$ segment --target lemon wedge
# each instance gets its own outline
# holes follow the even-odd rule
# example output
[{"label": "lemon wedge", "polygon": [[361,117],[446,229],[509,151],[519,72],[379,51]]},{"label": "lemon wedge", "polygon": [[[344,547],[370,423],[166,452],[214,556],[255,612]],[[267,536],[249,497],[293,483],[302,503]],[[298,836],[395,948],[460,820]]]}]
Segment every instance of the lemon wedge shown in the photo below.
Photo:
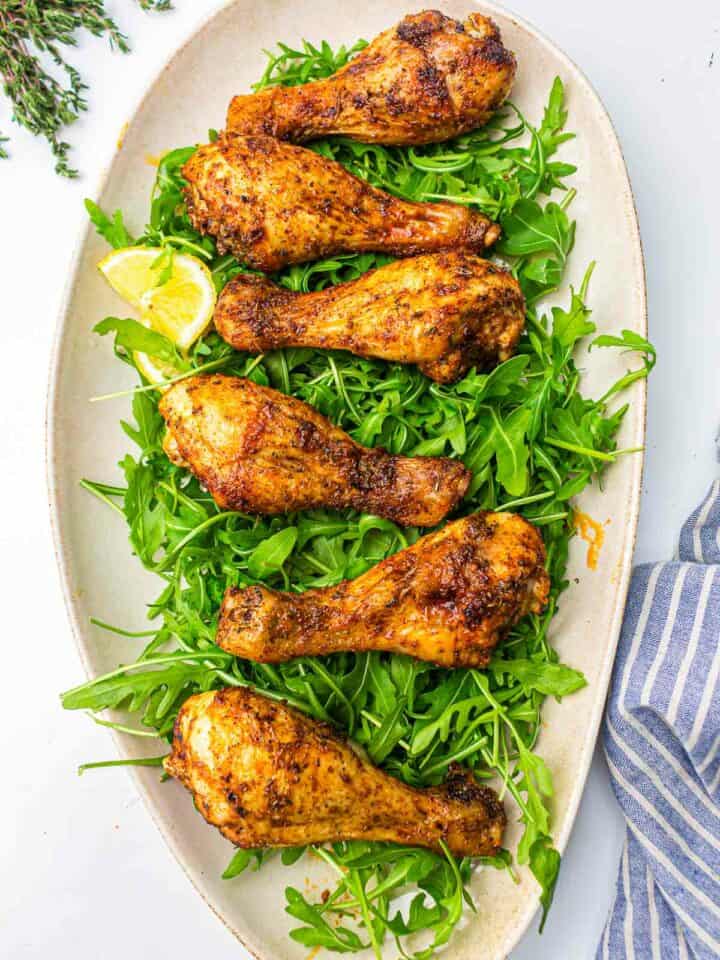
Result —
[{"label": "lemon wedge", "polygon": [[169,363],[160,361],[144,353],[134,352],[135,365],[149,383],[156,384],[164,383],[179,375],[179,371]]},{"label": "lemon wedge", "polygon": [[[114,290],[136,309],[143,323],[170,339],[181,350],[186,351],[210,327],[216,300],[216,294],[211,273],[199,259],[191,255],[175,253],[172,257],[170,276],[164,283],[160,283],[163,268],[167,264],[159,248],[135,246],[114,250],[98,264],[98,268]],[[161,364],[146,355],[136,354],[136,362],[140,370],[152,383],[166,379],[178,372],[166,364]]]}]

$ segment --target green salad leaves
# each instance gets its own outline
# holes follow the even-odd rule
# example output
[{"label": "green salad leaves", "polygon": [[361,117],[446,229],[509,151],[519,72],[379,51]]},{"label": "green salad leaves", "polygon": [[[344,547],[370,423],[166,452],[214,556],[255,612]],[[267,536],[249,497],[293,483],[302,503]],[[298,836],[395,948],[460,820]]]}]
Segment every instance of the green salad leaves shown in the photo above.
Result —
[{"label": "green salad leaves", "polygon": [[[122,708],[134,718],[135,730],[169,740],[177,711],[191,693],[229,685],[247,685],[343,729],[386,771],[415,786],[438,784],[455,761],[495,784],[525,828],[515,859],[529,866],[541,887],[543,919],[550,905],[561,859],[552,844],[552,775],[536,750],[544,698],[568,696],[586,684],[580,672],[560,663],[547,634],[563,590],[569,541],[574,532],[572,500],[620,455],[615,438],[627,407],[608,407],[614,395],[648,374],[656,358],[652,346],[632,332],[596,338],[594,346],[632,351],[641,361],[598,400],[583,395],[576,357],[595,330],[587,303],[592,263],[579,289],[568,292],[565,306],[541,310],[538,301],[561,286],[576,229],[570,213],[574,192],[564,184],[575,168],[555,158],[557,148],[568,138],[562,84],[555,80],[540,126],[534,127],[511,105],[484,128],[445,144],[407,149],[363,145],[341,138],[318,141],[311,148],[342,163],[354,173],[404,198],[476,204],[504,227],[498,253],[517,275],[528,301],[527,329],[516,356],[487,374],[473,370],[453,386],[435,384],[412,367],[309,349],[288,349],[255,357],[235,352],[211,331],[182,359],[167,341],[131,320],[106,319],[97,332],[114,334],[116,355],[131,364],[133,350],[155,353],[182,371],[223,370],[294,395],[310,403],[365,445],[380,445],[395,453],[458,456],[474,473],[461,513],[484,509],[516,510],[542,529],[553,588],[546,613],[526,617],[497,651],[488,670],[445,670],[406,657],[368,653],[306,658],[275,666],[235,659],[213,645],[218,611],[226,586],[259,583],[300,591],[357,576],[421,535],[374,516],[321,510],[271,519],[220,510],[192,476],[170,463],[161,448],[164,425],[157,409],[158,391],[147,383],[132,392],[132,421],[121,426],[136,448],[121,461],[123,485],[84,480],[85,488],[125,516],[134,553],[163,583],[149,610],[150,640],[137,661],[63,694],[68,709]],[[348,953],[370,946],[378,958],[388,940],[406,957],[424,960],[449,939],[465,908],[473,908],[466,886],[477,863],[390,844],[346,842],[315,849],[336,875],[337,885],[318,903],[289,886],[285,910],[297,923],[290,936],[304,945]],[[138,243],[191,252],[205,260],[219,289],[244,266],[230,256],[218,256],[212,240],[193,231],[183,203],[181,169],[193,146],[167,153],[159,166],[148,223]],[[336,52],[306,44],[299,52],[282,45],[257,86],[298,83],[330,74],[363,44]],[[294,290],[313,290],[353,278],[390,258],[366,253],[286,268],[274,279]],[[91,219],[111,246],[124,246],[131,238],[119,211],[109,216],[88,202]],[[272,851],[237,851],[225,872],[227,880],[272,858]],[[515,876],[510,852],[483,864]],[[293,863],[304,851],[285,850],[280,859]]]}]

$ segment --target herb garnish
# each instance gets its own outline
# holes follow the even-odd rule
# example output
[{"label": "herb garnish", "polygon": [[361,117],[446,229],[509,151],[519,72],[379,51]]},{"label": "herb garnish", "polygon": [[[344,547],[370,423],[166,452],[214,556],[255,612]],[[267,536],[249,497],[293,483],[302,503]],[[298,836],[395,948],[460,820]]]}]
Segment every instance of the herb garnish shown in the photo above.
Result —
[{"label": "herb garnish", "polygon": [[[68,165],[67,157],[70,145],[60,139],[62,128],[74,122],[88,106],[83,94],[87,87],[78,71],[65,58],[62,47],[77,45],[77,32],[84,30],[95,36],[107,36],[111,47],[125,53],[130,51],[126,38],[106,11],[104,0],[2,0],[0,7],[0,76],[3,82],[3,91],[13,105],[12,119],[32,133],[46,138],[56,159],[55,171],[63,176],[74,177],[78,173]],[[143,10],[166,10],[171,8],[170,0],[137,0]],[[49,59],[67,81],[66,86],[44,67],[43,60]],[[0,157],[7,158],[8,154],[3,145],[9,138],[0,135]]]},{"label": "herb garnish", "polygon": [[[190,370],[220,369],[290,393],[314,405],[365,445],[381,445],[395,453],[459,456],[475,474],[462,510],[514,509],[542,528],[553,589],[546,614],[524,618],[497,652],[488,670],[445,670],[400,655],[346,654],[267,666],[233,658],[213,645],[218,609],[225,587],[262,582],[285,589],[305,590],[359,575],[381,559],[415,541],[420,533],[372,516],[320,510],[284,517],[254,517],[220,510],[192,477],[170,463],[160,448],[165,426],[157,410],[157,394],[148,384],[133,392],[133,424],[121,424],[140,452],[123,459],[124,487],[83,480],[85,487],[126,515],[134,553],[165,582],[148,615],[158,628],[138,661],[65,693],[63,703],[69,709],[125,708],[145,727],[169,741],[176,712],[191,693],[228,685],[248,685],[344,729],[388,772],[414,785],[438,784],[452,762],[462,762],[482,778],[500,780],[502,794],[511,796],[524,827],[516,861],[528,865],[540,884],[544,923],[561,861],[551,842],[552,777],[535,748],[545,696],[563,697],[585,686],[584,676],[560,662],[546,634],[564,588],[569,540],[573,534],[572,500],[622,453],[614,440],[627,406],[610,411],[607,400],[653,368],[653,346],[632,332],[596,338],[593,345],[633,350],[643,362],[597,400],[583,396],[573,353],[594,330],[586,300],[593,264],[567,306],[540,313],[537,301],[560,286],[576,229],[568,213],[574,194],[563,182],[576,168],[551,158],[568,134],[560,79],[553,85],[540,127],[533,127],[511,106],[484,128],[446,144],[407,149],[363,145],[337,137],[311,145],[373,183],[405,198],[473,203],[503,223],[500,251],[520,281],[528,302],[527,329],[517,355],[486,375],[473,371],[453,386],[432,383],[411,367],[308,349],[287,349],[256,357],[235,352],[211,332],[196,345],[187,359]],[[402,956],[424,960],[448,940],[467,903],[471,861],[395,845],[346,841],[314,850],[337,872],[338,885],[322,903],[311,903],[295,888],[286,889],[287,912],[300,923],[290,935],[305,946],[350,953],[370,946],[378,958],[387,939],[394,939]],[[231,256],[218,256],[212,240],[194,232],[183,206],[181,168],[194,147],[171,151],[160,163],[148,224],[138,243],[188,248],[205,259],[219,289],[243,267]],[[258,85],[296,83],[330,74],[362,45],[338,52],[305,44],[301,52],[282,46]],[[364,253],[284,269],[275,278],[293,290],[311,290],[356,277],[390,258]],[[115,247],[128,243],[120,212],[110,218],[91,203],[88,210],[100,233]],[[100,332],[116,331],[116,353],[130,364],[140,331],[126,323],[105,320]],[[237,850],[224,874],[228,879],[271,858],[274,852]],[[483,863],[514,874],[509,852]],[[411,886],[417,890],[407,910],[399,911],[398,900]],[[280,860],[294,863],[303,850],[284,850]],[[412,949],[407,938],[422,932],[424,947]],[[552,191],[563,191],[562,202],[547,201]]]}]

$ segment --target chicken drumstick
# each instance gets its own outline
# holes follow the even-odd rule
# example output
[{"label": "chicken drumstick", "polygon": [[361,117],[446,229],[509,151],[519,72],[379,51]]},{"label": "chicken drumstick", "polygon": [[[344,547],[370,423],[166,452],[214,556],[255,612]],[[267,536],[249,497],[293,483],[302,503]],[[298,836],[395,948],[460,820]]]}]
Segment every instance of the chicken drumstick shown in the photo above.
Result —
[{"label": "chicken drumstick", "polygon": [[226,509],[265,514],[278,514],[327,506],[337,508],[349,507],[385,517],[403,525],[435,526],[456,506],[469,485],[470,473],[459,461],[440,457],[407,457],[392,455],[381,449],[363,447],[306,403],[246,379],[220,375],[199,375],[177,382],[162,397],[159,408],[168,426],[164,447],[171,461],[190,468],[208,489],[218,505]]},{"label": "chicken drumstick", "polygon": [[377,650],[408,654],[447,667],[486,667],[494,647],[514,623],[527,612],[541,612],[547,600],[549,585],[543,542],[537,529],[518,515],[507,513],[477,513],[451,523],[383,561],[355,579],[297,594],[254,585],[243,589],[228,587],[222,604],[216,642],[231,654],[260,662],[280,662],[301,656],[311,656],[343,651]]},{"label": "chicken drumstick", "polygon": [[284,266],[347,252],[378,251],[403,256],[452,248],[462,248],[481,252],[497,240],[501,228],[480,213],[450,202],[414,203],[399,199],[350,174],[342,165],[301,147],[283,143],[270,136],[223,136],[215,143],[200,147],[183,166],[183,175],[188,184],[185,193],[189,217],[197,231],[214,236],[219,252],[230,252],[253,268],[272,273]]},{"label": "chicken drumstick", "polygon": [[299,142],[339,133],[365,143],[412,145],[444,141],[483,125],[508,96],[516,71],[515,57],[503,46],[498,28],[491,20],[475,12],[463,23],[432,10],[406,16],[398,25],[383,32],[348,64],[327,79],[292,87],[276,86],[248,95],[233,98],[227,116],[227,130],[243,134],[268,134],[284,140]]},{"label": "chicken drumstick", "polygon": [[396,842],[441,851],[442,840],[456,856],[493,856],[499,849],[506,820],[503,808],[493,790],[477,783],[471,773],[455,766],[444,785],[422,789],[412,788],[372,766],[327,725],[245,688],[232,688],[193,695],[183,705],[176,721],[172,751],[164,764],[166,771],[187,786],[201,815],[237,846],[245,848],[296,846],[352,839]]},{"label": "chicken drumstick", "polygon": [[414,257],[390,263],[357,279],[312,293],[295,293],[256,275],[240,274],[227,285],[220,296],[213,319],[220,335],[236,349],[258,353],[287,346],[311,346],[326,349],[346,349],[357,355],[417,364],[422,372],[438,382],[454,382],[472,366],[490,367],[512,355],[524,326],[524,299],[518,283],[508,272],[470,252],[459,251]]}]

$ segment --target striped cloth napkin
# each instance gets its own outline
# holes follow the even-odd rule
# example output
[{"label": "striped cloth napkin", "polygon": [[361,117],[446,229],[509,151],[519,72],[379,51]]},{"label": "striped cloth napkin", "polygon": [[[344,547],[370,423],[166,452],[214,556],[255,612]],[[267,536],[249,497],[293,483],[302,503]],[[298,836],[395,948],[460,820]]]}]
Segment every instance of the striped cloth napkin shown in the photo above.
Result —
[{"label": "striped cloth napkin", "polygon": [[619,870],[616,897],[595,960],[709,960],[720,955],[720,479],[681,529],[677,562],[641,565],[633,572],[604,727],[604,744],[613,787],[627,822],[626,841]]}]

